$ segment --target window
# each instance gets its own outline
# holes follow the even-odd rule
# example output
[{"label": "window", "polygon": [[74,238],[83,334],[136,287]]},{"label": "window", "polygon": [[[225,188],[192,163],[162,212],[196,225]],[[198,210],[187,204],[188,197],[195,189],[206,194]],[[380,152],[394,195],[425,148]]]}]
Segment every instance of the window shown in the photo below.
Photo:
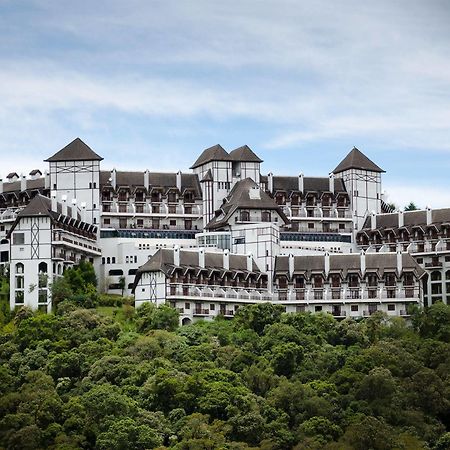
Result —
[{"label": "window", "polygon": [[190,303],[186,302],[185,305],[185,309],[188,309],[189,311],[190,307]]},{"label": "window", "polygon": [[171,225],[169,226],[176,226],[176,220],[170,220],[169,224]]},{"label": "window", "polygon": [[121,269],[112,269],[110,270],[109,271],[109,276],[122,276],[123,274],[123,270]]},{"label": "window", "polygon": [[321,312],[322,310],[322,306],[315,306],[315,312]]},{"label": "window", "polygon": [[210,304],[210,310],[213,311],[215,310],[215,304]]},{"label": "window", "polygon": [[395,304],[388,304],[387,307],[388,311],[395,311],[396,307],[395,309]]},{"label": "window", "polygon": [[15,232],[17,233],[13,233],[13,245],[22,245],[25,243],[24,234],[25,233],[23,233]]},{"label": "window", "polygon": [[250,213],[247,211],[241,211],[240,216],[240,221],[247,222],[251,221],[250,220]]},{"label": "window", "polygon": [[351,311],[354,312],[358,312],[359,308],[359,306],[357,305],[351,305]]},{"label": "window", "polygon": [[314,229],[314,223],[308,223],[308,229]]},{"label": "window", "polygon": [[104,225],[110,225],[110,218],[104,218]]}]

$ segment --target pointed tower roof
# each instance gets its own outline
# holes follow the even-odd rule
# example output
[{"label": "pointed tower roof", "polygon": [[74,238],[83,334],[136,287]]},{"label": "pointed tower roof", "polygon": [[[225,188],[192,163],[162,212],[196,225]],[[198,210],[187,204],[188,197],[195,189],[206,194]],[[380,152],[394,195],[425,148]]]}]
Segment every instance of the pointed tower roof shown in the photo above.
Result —
[{"label": "pointed tower roof", "polygon": [[204,150],[202,153],[191,167],[193,169],[207,163],[211,161],[229,161],[231,160],[230,156],[222,146],[217,144]]},{"label": "pointed tower roof", "polygon": [[382,173],[386,172],[382,169],[372,161],[359,150],[355,146],[353,148],[348,154],[341,162],[333,171],[333,173],[338,173],[350,169],[359,169]]},{"label": "pointed tower roof", "polygon": [[51,213],[51,200],[47,197],[37,194],[28,204],[22,211],[20,211],[18,215],[21,217],[40,216],[51,216],[50,211]]},{"label": "pointed tower roof", "polygon": [[232,160],[236,161],[249,162],[253,162],[262,163],[263,161],[246,145],[244,145],[230,152],[229,156],[230,156]]},{"label": "pointed tower roof", "polygon": [[71,161],[100,161],[104,159],[96,153],[86,144],[78,137],[55,154],[49,158],[44,161],[48,162]]}]

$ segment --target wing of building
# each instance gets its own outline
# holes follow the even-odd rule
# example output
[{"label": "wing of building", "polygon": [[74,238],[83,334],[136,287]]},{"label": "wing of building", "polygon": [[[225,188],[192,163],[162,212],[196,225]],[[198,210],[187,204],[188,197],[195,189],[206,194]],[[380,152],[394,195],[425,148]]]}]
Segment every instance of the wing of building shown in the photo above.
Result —
[{"label": "wing of building", "polygon": [[[98,277],[100,291],[121,294],[122,276],[126,281],[126,295],[134,294],[138,304],[145,301],[168,302],[179,309],[186,320],[215,317],[218,313],[229,317],[241,304],[259,301],[281,302],[287,311],[326,310],[338,317],[369,315],[376,307],[392,314],[406,314],[408,304],[437,298],[439,280],[442,296],[446,296],[448,275],[446,250],[450,249],[446,232],[447,215],[443,212],[421,212],[410,227],[408,212],[403,218],[411,241],[391,242],[394,238],[386,234],[394,215],[382,213],[387,211],[382,195],[382,169],[359,150],[353,147],[332,172],[323,177],[307,177],[298,169],[296,177],[261,172],[262,159],[247,144],[228,151],[218,144],[204,150],[187,171],[179,170],[169,173],[146,169],[131,171],[109,168],[98,151],[77,138],[45,160],[47,170],[34,169],[27,177],[13,171],[0,181],[0,265],[10,265],[11,309],[24,304],[45,310],[51,309],[51,299],[42,280],[53,280],[81,259],[92,260]],[[377,272],[376,294],[368,279],[373,273],[353,266],[356,260],[361,263],[360,249],[366,250],[366,268],[390,267]],[[429,259],[419,257],[420,240],[414,239],[418,225],[423,231],[423,244],[426,249],[430,238]],[[425,292],[420,288],[429,273],[436,279],[434,262],[439,263],[440,279],[425,282]],[[358,295],[348,276],[355,271],[359,274]],[[323,281],[320,289],[310,269],[317,266]],[[341,288],[338,295],[334,270],[340,265]],[[395,274],[395,289],[386,278],[387,272]],[[393,235],[398,240],[404,228],[398,226]],[[410,253],[419,266],[411,267]],[[304,275],[301,288],[299,274],[303,269]],[[286,279],[282,268],[287,265]]]}]

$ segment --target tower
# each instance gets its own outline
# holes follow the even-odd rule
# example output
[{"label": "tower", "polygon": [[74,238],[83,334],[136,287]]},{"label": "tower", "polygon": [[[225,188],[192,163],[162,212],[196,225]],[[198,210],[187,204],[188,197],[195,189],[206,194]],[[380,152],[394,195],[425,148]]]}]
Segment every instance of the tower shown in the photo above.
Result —
[{"label": "tower", "polygon": [[331,172],[337,177],[343,179],[345,185],[351,201],[353,220],[354,218],[354,229],[359,230],[363,225],[366,215],[373,211],[377,214],[381,213],[381,174],[385,172],[358,149],[354,147],[335,169]]},{"label": "tower", "polygon": [[97,154],[79,138],[77,138],[45,161],[49,163],[50,183],[51,195],[56,197],[57,202],[66,202],[72,206],[76,206],[79,210],[85,203],[85,216],[84,220],[89,223],[96,224],[100,224],[100,161],[104,159]]},{"label": "tower", "polygon": [[219,208],[223,200],[227,195],[231,188],[231,173],[232,165],[230,156],[223,147],[218,144],[215,146],[205,149],[195,162],[191,167],[193,171],[198,177],[201,182],[203,201],[203,222],[204,226],[213,218],[215,210]]}]

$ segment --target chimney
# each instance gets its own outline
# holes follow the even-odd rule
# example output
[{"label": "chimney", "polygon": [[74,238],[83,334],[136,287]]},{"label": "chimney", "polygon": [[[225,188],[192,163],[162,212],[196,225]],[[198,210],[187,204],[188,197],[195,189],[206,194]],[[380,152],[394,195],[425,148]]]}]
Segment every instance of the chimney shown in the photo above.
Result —
[{"label": "chimney", "polygon": [[182,172],[179,170],[176,175],[176,186],[179,192],[180,191],[181,193],[182,184],[181,179],[182,181]]},{"label": "chimney", "polygon": [[26,176],[22,175],[21,176],[20,180],[21,192],[26,191],[26,187],[27,183],[26,180]]},{"label": "chimney", "polygon": [[80,204],[81,208],[81,220],[84,222],[86,222],[86,202],[83,202]]},{"label": "chimney", "polygon": [[372,210],[371,217],[371,230],[375,230],[376,228],[376,224],[377,220],[376,217],[376,213],[373,211]]},{"label": "chimney", "polygon": [[44,185],[45,189],[50,189],[50,175],[47,170],[46,172],[45,170],[44,177]]},{"label": "chimney", "polygon": [[0,193],[3,193],[3,181],[4,180],[0,179]]},{"label": "chimney", "polygon": [[273,193],[273,174],[271,171],[268,175],[268,191],[271,193]]},{"label": "chimney", "polygon": [[325,275],[327,278],[330,270],[330,254],[327,252],[325,252],[324,259],[324,267]]},{"label": "chimney", "polygon": [[335,177],[334,173],[330,173],[329,178],[329,190],[333,195],[335,191]]},{"label": "chimney", "polygon": [[205,249],[203,248],[199,248],[198,254],[199,260],[199,265],[201,268],[205,268]]},{"label": "chimney", "polygon": [[360,256],[360,267],[361,273],[364,277],[364,275],[366,271],[366,255],[364,251],[362,250],[361,249]]},{"label": "chimney", "polygon": [[295,258],[293,254],[289,254],[288,258],[289,276],[291,280],[292,280],[295,268]]},{"label": "chimney", "polygon": [[432,223],[432,211],[431,207],[426,206],[426,217],[427,225],[431,225]]},{"label": "chimney", "polygon": [[116,169],[114,168],[111,172],[110,183],[114,190],[116,189],[117,184],[116,173]]},{"label": "chimney", "polygon": [[251,272],[252,270],[253,272],[253,260],[252,253],[248,253],[247,256],[247,271]]},{"label": "chimney", "polygon": [[62,201],[62,214],[65,216],[67,216],[67,197],[66,195],[62,195],[61,199]]},{"label": "chimney", "polygon": [[302,194],[304,191],[304,177],[303,173],[300,173],[298,176],[298,189]]},{"label": "chimney", "polygon": [[173,262],[176,267],[180,266],[180,247],[177,245],[175,245],[173,251]]},{"label": "chimney", "polygon": [[225,270],[229,270],[230,266],[230,259],[229,250],[227,249],[225,249],[223,253],[223,267]]},{"label": "chimney", "polygon": [[77,220],[77,201],[74,197],[74,199],[72,199],[71,213],[72,213],[71,215],[73,219]]},{"label": "chimney", "polygon": [[57,204],[56,193],[57,192],[53,191],[51,193],[51,210],[55,212],[57,212]]},{"label": "chimney", "polygon": [[398,212],[398,226],[399,228],[404,226],[404,212],[400,210]]},{"label": "chimney", "polygon": [[147,192],[149,191],[150,184],[149,175],[149,171],[147,168],[144,172],[144,186]]},{"label": "chimney", "polygon": [[403,256],[401,251],[397,251],[397,255],[396,253],[397,259],[397,271],[399,275],[402,273],[403,267],[403,259],[402,261]]}]

